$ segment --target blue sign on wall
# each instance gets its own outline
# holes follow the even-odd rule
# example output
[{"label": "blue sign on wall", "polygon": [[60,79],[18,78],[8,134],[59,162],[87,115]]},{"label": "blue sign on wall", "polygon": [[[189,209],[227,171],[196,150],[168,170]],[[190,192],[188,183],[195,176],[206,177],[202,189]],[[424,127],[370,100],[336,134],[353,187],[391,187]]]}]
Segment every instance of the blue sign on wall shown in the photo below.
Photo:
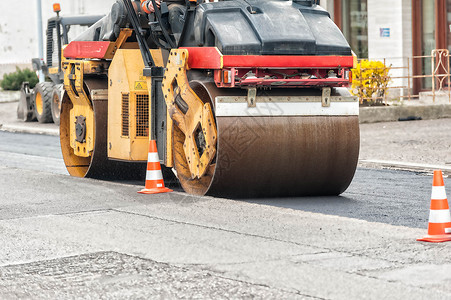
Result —
[{"label": "blue sign on wall", "polygon": [[390,37],[390,28],[380,28],[380,37]]}]

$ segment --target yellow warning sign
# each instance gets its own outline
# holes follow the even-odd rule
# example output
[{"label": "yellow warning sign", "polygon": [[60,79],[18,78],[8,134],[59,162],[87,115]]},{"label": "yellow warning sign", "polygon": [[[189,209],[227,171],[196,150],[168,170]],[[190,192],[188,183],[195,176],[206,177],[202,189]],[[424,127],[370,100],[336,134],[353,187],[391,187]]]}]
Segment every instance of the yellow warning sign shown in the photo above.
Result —
[{"label": "yellow warning sign", "polygon": [[134,88],[136,90],[147,90],[147,82],[145,81],[135,81]]}]

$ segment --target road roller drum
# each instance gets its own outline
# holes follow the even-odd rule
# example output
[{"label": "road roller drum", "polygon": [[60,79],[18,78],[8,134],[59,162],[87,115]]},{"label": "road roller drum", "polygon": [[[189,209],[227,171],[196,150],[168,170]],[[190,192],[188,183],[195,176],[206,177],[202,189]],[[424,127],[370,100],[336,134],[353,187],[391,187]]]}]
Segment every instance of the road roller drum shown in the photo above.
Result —
[{"label": "road roller drum", "polygon": [[[312,104],[321,111],[321,97],[316,90],[305,90],[300,93],[296,90],[272,91],[264,91],[256,97],[257,106],[249,109],[244,91],[239,90],[227,91],[216,88],[211,82],[203,83],[196,81],[190,84],[196,93],[204,97],[203,102],[215,103],[215,122],[218,133],[218,138],[216,154],[205,175],[200,178],[195,178],[191,175],[183,147],[185,136],[181,130],[174,130],[174,150],[175,168],[184,190],[192,194],[237,197],[256,197],[318,195],[338,195],[348,187],[353,177],[357,163],[359,148],[358,104],[346,89],[334,89],[332,96],[332,107],[329,115],[318,116],[308,106]],[[298,111],[292,110],[292,105],[300,107]]]}]

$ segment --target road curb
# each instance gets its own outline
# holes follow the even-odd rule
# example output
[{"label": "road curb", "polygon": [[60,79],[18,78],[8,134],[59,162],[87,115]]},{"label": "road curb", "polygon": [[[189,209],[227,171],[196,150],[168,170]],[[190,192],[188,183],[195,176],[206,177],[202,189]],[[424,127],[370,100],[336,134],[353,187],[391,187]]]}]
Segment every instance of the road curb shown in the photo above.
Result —
[{"label": "road curb", "polygon": [[26,125],[18,125],[4,124],[0,124],[0,131],[16,133],[40,134],[45,135],[55,136],[59,136],[59,128],[44,128],[34,127]]},{"label": "road curb", "polygon": [[8,99],[10,100],[6,99],[7,100],[3,99],[0,99],[0,103],[10,103],[17,102],[20,100],[16,99]]},{"label": "road curb", "polygon": [[412,120],[420,118],[424,120],[447,118],[451,118],[451,104],[436,104],[432,105],[417,105],[395,106],[367,107],[360,107],[359,123],[389,122],[398,121],[401,119]]},{"label": "road curb", "polygon": [[359,161],[359,167],[375,167],[373,166],[391,169],[395,169],[420,172],[431,173],[435,170],[441,170],[445,176],[451,176],[451,166],[443,165],[424,164],[408,162],[394,161],[390,161],[373,159],[363,159]]},{"label": "road curb", "polygon": [[20,91],[5,91],[1,90],[0,93],[0,103],[6,103],[15,102],[19,101],[20,97]]}]

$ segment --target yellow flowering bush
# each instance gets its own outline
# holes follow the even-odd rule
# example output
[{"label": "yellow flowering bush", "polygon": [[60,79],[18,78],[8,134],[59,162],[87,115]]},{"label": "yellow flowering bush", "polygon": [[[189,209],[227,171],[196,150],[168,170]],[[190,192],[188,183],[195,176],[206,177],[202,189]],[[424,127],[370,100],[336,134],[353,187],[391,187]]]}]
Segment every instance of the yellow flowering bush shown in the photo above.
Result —
[{"label": "yellow flowering bush", "polygon": [[388,86],[391,80],[389,75],[390,67],[385,66],[381,61],[372,61],[363,59],[358,63],[356,68],[351,70],[353,76],[351,93],[356,96],[358,96],[361,104],[366,105],[373,105],[382,103],[387,94]]}]

